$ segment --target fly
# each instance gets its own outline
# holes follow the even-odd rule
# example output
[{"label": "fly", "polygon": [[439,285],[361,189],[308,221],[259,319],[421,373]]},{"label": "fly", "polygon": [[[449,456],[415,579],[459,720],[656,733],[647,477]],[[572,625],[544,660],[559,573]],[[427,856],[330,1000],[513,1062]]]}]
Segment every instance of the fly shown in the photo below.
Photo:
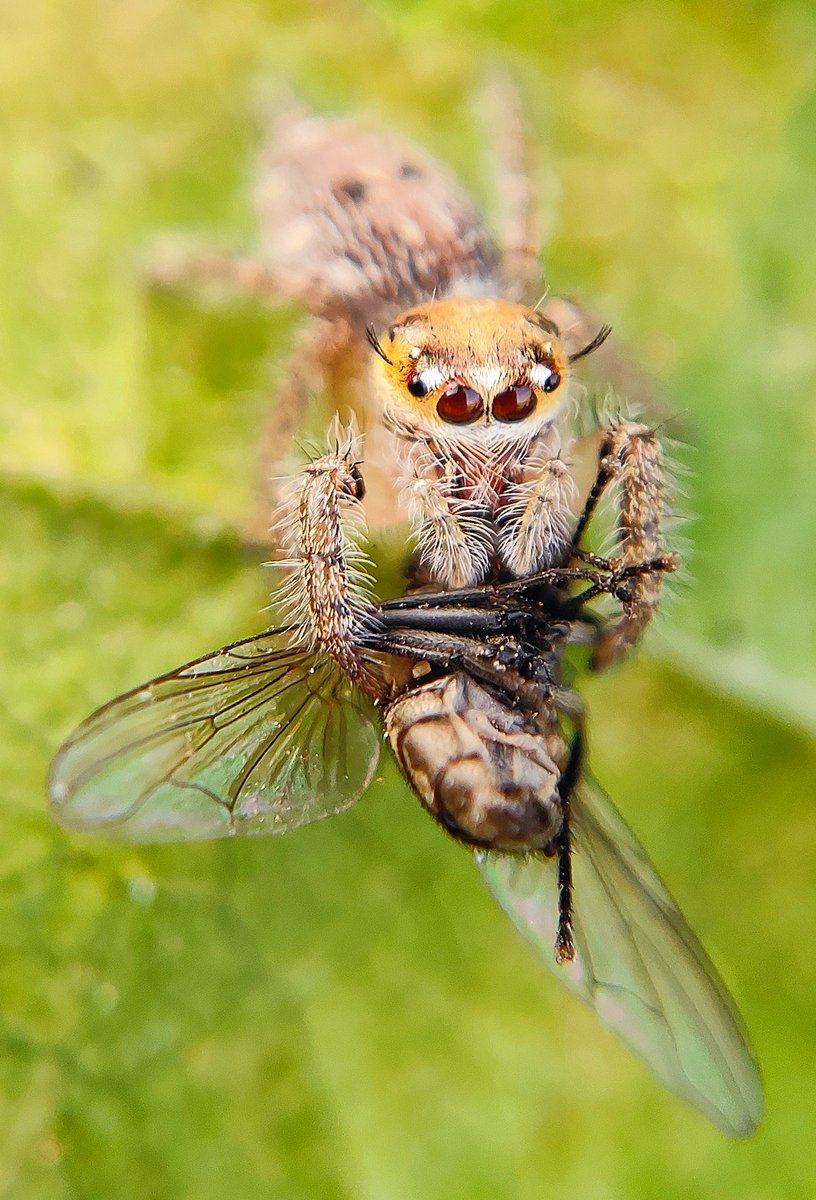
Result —
[{"label": "fly", "polygon": [[[300,626],[280,627],[223,648],[130,691],[92,714],[63,745],[53,763],[49,787],[56,819],[71,829],[142,842],[279,834],[342,811],[360,799],[376,772],[384,728],[400,768],[425,808],[451,836],[469,849],[487,885],[523,935],[531,941],[565,985],[578,994],[650,1067],[662,1083],[734,1137],[751,1133],[762,1115],[761,1081],[742,1021],[716,970],[632,833],[585,769],[582,709],[578,697],[561,679],[565,647],[598,639],[598,626],[587,606],[598,595],[619,596],[636,572],[597,561],[591,566],[552,568],[524,581],[409,596],[374,608],[355,645],[368,685],[355,684]],[[645,575],[672,566],[660,561],[642,566]]]}]

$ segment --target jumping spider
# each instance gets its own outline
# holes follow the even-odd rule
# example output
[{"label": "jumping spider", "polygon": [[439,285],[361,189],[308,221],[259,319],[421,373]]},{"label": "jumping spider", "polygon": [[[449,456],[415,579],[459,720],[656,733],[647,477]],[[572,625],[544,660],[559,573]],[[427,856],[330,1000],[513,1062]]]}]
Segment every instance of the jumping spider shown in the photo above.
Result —
[{"label": "jumping spider", "polygon": [[[576,408],[575,365],[601,347],[611,330],[593,325],[581,308],[556,298],[540,307],[531,303],[538,280],[535,204],[524,131],[513,92],[498,82],[492,93],[497,138],[496,173],[503,202],[501,237],[494,239],[462,186],[426,152],[394,135],[380,136],[348,120],[330,120],[297,110],[277,119],[262,154],[255,196],[261,239],[257,258],[168,248],[155,265],[155,276],[166,283],[215,281],[275,303],[298,298],[309,312],[263,442],[259,511],[249,525],[251,539],[268,540],[271,481],[313,394],[350,409],[357,438],[333,433],[331,453],[316,456],[275,501],[280,509],[276,525],[292,575],[285,592],[293,619],[311,621],[316,641],[353,673],[352,632],[367,606],[369,576],[363,524],[391,525],[401,513],[410,519],[417,553],[409,572],[414,583],[457,588],[500,577],[523,578],[559,561],[575,539],[577,490],[572,464]],[[665,492],[662,447],[648,425],[618,417],[601,433],[599,470],[593,498],[608,487],[616,493],[618,554],[624,566],[664,555],[661,529]],[[594,658],[596,668],[616,661],[639,640],[661,597],[660,572],[634,578],[619,620],[605,629]]]}]

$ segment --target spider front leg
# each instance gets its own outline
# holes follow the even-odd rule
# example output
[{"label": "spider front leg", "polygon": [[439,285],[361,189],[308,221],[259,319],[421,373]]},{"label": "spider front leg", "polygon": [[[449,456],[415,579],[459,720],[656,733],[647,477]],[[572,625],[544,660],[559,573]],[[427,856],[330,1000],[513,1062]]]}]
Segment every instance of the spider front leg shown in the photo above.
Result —
[{"label": "spider front leg", "polygon": [[[593,669],[601,670],[620,660],[642,637],[660,601],[664,572],[676,569],[677,557],[665,552],[662,527],[666,488],[662,447],[649,426],[640,423],[619,421],[610,426],[601,443],[597,478],[588,495],[584,510],[575,531],[573,544],[577,547],[605,490],[612,484],[616,495],[616,537],[620,550],[614,561],[615,570],[624,574],[624,582],[616,592],[621,601],[621,613],[602,633],[592,659]],[[629,570],[647,564],[651,569],[641,571]]]},{"label": "spider front leg", "polygon": [[[639,364],[624,344],[616,337],[610,337],[594,350],[591,355],[582,359],[581,378],[591,394],[602,397],[611,389],[614,394],[627,397],[633,411],[641,412],[650,420],[658,421],[671,420],[676,427],[678,423],[677,415],[655,378]],[[602,323],[598,316],[574,300],[551,296],[541,306],[541,314],[555,323],[568,354],[579,354],[593,339]]]},{"label": "spider front leg", "polygon": [[311,461],[292,482],[278,519],[287,558],[280,564],[290,570],[290,577],[279,595],[294,622],[304,625],[314,645],[330,656],[352,682],[373,696],[378,695],[378,684],[367,665],[359,643],[359,633],[370,613],[368,559],[363,548],[366,525],[362,503],[365,487],[354,452],[354,439],[349,435],[342,446],[338,440],[334,451]]}]

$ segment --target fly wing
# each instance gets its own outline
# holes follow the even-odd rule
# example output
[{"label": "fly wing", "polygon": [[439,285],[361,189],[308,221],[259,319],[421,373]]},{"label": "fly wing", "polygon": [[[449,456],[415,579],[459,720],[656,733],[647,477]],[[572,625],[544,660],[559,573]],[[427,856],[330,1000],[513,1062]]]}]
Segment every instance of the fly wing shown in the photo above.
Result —
[{"label": "fly wing", "polygon": [[102,833],[136,842],[158,842],[281,833],[345,809],[360,797],[373,776],[379,754],[379,738],[371,706],[322,655],[292,640],[290,629],[278,629],[238,642],[185,665],[109,702],[86,719],[58,750],[50,772],[50,795],[56,819],[71,829]]},{"label": "fly wing", "polygon": [[559,967],[553,954],[558,910],[555,860],[494,855],[476,856],[488,885],[521,932],[534,943],[557,976],[595,1009],[602,1022],[617,1033],[648,1065],[664,1085],[703,1112],[715,1125],[732,1136],[750,1135],[761,1119],[763,1104],[761,1080],[743,1023],[718,973],[650,863],[642,846],[602,792],[586,781],[572,800],[575,962]]}]

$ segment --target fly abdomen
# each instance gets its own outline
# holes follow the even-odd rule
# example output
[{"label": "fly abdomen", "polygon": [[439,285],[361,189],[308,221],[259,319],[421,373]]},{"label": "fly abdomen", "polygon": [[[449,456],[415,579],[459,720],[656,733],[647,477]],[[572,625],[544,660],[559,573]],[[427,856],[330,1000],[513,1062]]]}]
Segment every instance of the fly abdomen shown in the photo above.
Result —
[{"label": "fly abdomen", "polygon": [[402,770],[425,807],[452,835],[469,844],[511,853],[548,850],[560,830],[562,819],[558,787],[560,772],[556,760],[563,760],[565,744],[555,724],[547,734],[535,730],[522,714],[508,707],[464,673],[456,673],[405,692],[385,711],[385,729]]}]

